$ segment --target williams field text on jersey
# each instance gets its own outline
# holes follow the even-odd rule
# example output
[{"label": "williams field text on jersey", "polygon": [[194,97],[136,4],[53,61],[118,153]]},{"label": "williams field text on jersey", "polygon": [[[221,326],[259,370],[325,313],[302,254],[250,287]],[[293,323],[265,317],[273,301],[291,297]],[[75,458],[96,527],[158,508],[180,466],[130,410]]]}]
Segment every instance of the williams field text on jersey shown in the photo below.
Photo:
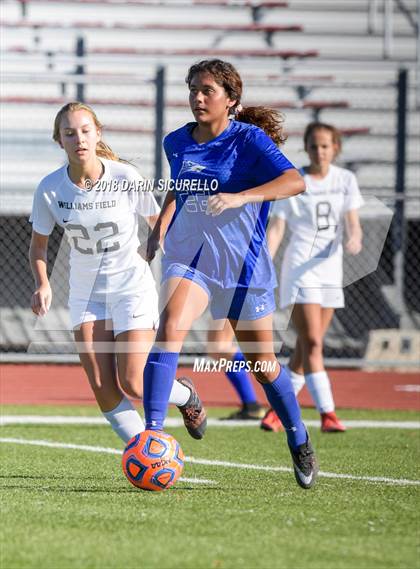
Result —
[{"label": "williams field text on jersey", "polygon": [[116,200],[110,200],[112,201],[90,202],[76,202],[58,201],[58,205],[60,209],[73,210],[77,210],[81,211],[85,210],[102,209],[113,208],[117,206]]}]

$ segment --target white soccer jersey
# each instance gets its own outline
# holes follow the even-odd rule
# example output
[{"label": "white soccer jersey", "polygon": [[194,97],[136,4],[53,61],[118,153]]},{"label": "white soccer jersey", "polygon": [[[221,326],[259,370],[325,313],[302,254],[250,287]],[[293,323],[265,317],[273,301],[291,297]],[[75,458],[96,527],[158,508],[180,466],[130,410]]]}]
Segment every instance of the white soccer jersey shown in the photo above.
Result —
[{"label": "white soccer jersey", "polygon": [[36,232],[45,235],[50,235],[56,223],[63,228],[71,246],[70,261],[70,298],[103,301],[121,295],[136,293],[154,286],[154,280],[147,262],[143,260],[137,252],[139,244],[138,233],[138,216],[151,216],[159,213],[159,207],[151,192],[141,190],[142,178],[133,166],[101,158],[105,170],[98,184],[88,191],[73,184],[68,175],[67,164],[44,178],[39,185],[34,196],[32,215],[30,219]]},{"label": "white soccer jersey", "polygon": [[342,287],[342,270],[344,216],[346,212],[361,207],[363,201],[355,175],[350,171],[331,164],[326,178],[318,180],[305,173],[306,193],[274,203],[271,215],[285,219],[291,232],[289,244],[286,249],[282,265],[280,292],[281,305],[286,306],[294,301],[298,288]]}]

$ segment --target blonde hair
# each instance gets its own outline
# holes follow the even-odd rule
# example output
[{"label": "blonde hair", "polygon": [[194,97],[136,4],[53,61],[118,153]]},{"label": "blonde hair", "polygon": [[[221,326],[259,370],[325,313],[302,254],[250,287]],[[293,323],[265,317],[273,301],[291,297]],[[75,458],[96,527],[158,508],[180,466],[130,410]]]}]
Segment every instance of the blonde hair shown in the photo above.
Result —
[{"label": "blonde hair", "polygon": [[[60,127],[62,119],[66,113],[84,110],[91,115],[96,128],[101,131],[103,127],[92,108],[87,104],[75,101],[68,103],[61,108],[54,119],[53,140],[59,143],[60,141]],[[116,161],[120,161],[119,157],[104,141],[100,140],[97,144],[96,151],[97,156],[107,159]]]}]

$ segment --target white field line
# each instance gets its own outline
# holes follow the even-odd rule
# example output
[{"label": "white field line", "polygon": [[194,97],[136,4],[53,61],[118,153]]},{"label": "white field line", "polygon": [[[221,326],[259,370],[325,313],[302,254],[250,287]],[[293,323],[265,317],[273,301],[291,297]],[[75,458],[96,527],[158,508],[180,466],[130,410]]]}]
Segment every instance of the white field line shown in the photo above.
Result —
[{"label": "white field line", "polygon": [[[396,479],[385,477],[380,477],[360,476],[348,474],[335,473],[319,471],[319,477],[360,481],[379,483],[383,483],[392,485],[413,486],[420,486],[420,480]],[[186,457],[186,461],[191,463],[212,466],[219,466],[223,467],[244,469],[275,472],[293,472],[293,469],[289,467],[275,467],[242,463],[235,463],[203,459],[196,459],[192,457]]]},{"label": "white field line", "polygon": [[[80,445],[68,443],[60,443],[42,440],[32,440],[16,438],[0,438],[0,443],[6,443],[28,445],[43,446],[53,448],[60,448],[121,455],[122,451],[118,449],[85,445]],[[197,459],[193,457],[185,457],[185,461],[193,464],[209,466],[217,466],[229,468],[264,471],[273,472],[282,472],[289,473],[293,472],[293,468],[279,466],[279,467],[222,461],[203,459]],[[361,476],[346,474],[326,472],[320,471],[318,476],[333,479],[342,479],[405,486],[420,486],[420,480],[397,479],[385,477],[377,477]],[[194,483],[213,484],[218,484],[214,481],[199,479],[180,478],[180,480]]]},{"label": "white field line", "polygon": [[[94,425],[102,426],[107,424],[107,421],[102,417],[62,416],[12,415],[2,415],[0,418],[0,426],[15,425]],[[420,421],[393,421],[371,420],[342,420],[349,429],[354,428],[377,428],[400,429],[420,429]],[[261,421],[222,420],[224,419],[208,418],[208,425],[215,427],[258,427]],[[182,418],[167,418],[165,422],[165,426],[170,427],[180,427],[184,425]],[[306,426],[319,428],[320,424],[319,420],[304,420]]]},{"label": "white field line", "polygon": [[[52,448],[57,448],[77,450],[100,453],[104,453],[118,455],[122,455],[122,450],[106,447],[101,447],[85,445],[81,445],[68,443],[59,443],[42,440],[31,440],[15,438],[0,438],[0,443],[6,443],[28,445],[40,446]],[[179,480],[183,482],[202,484],[217,484],[217,482],[215,481],[198,478],[190,478],[180,477]]]}]

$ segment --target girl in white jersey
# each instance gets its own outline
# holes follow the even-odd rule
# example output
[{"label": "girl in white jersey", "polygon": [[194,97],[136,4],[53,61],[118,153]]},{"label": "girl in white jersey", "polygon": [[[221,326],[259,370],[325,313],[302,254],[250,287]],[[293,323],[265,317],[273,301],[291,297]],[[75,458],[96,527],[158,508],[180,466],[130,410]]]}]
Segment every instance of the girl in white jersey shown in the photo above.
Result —
[{"label": "girl in white jersey", "polygon": [[[79,356],[101,411],[119,437],[125,442],[144,429],[144,423],[126,395],[140,398],[142,394],[143,368],[158,325],[158,299],[154,281],[149,265],[138,253],[138,215],[143,216],[152,228],[160,211],[152,193],[142,190],[142,179],[134,167],[121,161],[101,139],[102,126],[92,109],[84,104],[77,102],[65,105],[56,116],[53,137],[67,155],[68,163],[44,178],[36,190],[31,218],[33,229],[30,250],[30,260],[36,287],[30,302],[34,313],[41,316],[46,314],[51,304],[52,294],[47,272],[47,255],[48,239],[56,223],[63,228],[71,246],[69,309]],[[188,378],[181,378],[175,383],[169,401],[179,406],[188,430],[188,415],[191,409],[201,405],[194,388]]]},{"label": "girl in white jersey", "polygon": [[[348,254],[357,255],[362,248],[362,232],[359,220],[358,210],[363,202],[355,175],[350,171],[331,164],[341,150],[341,140],[339,131],[331,125],[315,122],[307,126],[304,136],[304,145],[310,159],[310,165],[302,170],[307,190],[304,194],[274,203],[271,222],[267,237],[270,252],[273,257],[282,240],[287,222],[291,235],[290,241],[286,249],[282,265],[280,281],[280,308],[293,306],[292,320],[297,332],[297,341],[289,366],[295,393],[299,392],[305,382],[321,416],[321,431],[326,432],[342,432],[346,429],[336,416],[330,381],[323,362],[323,339],[332,319],[335,309],[344,307],[344,298],[342,286],[343,274],[343,230],[346,229],[345,248]],[[264,429],[278,431],[281,427],[281,423],[273,410],[269,410],[261,424]]]}]

